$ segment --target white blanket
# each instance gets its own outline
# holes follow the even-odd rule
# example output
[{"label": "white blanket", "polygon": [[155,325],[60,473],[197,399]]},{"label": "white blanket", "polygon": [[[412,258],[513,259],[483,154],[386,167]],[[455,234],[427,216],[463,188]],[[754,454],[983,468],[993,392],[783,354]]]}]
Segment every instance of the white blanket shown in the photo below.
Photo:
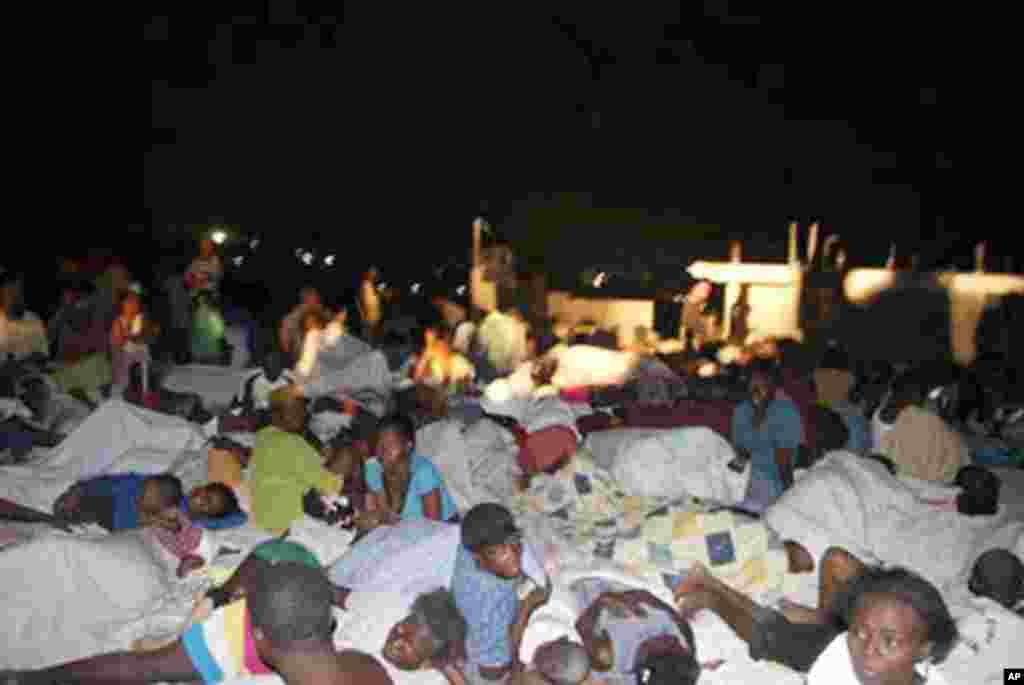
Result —
[{"label": "white blanket", "polygon": [[844,547],[866,561],[905,566],[921,574],[946,593],[964,585],[974,562],[985,550],[995,547],[1008,548],[1024,558],[1024,522],[1008,519],[1004,505],[995,517],[969,517],[928,504],[921,500],[913,487],[891,476],[881,464],[843,452],[833,452],[809,471],[764,514],[765,520],[782,538],[800,541],[817,560],[832,545]]},{"label": "white blanket", "polygon": [[513,435],[492,421],[484,419],[468,425],[462,421],[451,419],[428,424],[417,432],[417,452],[431,459],[443,475],[445,483],[459,510],[463,512],[482,502],[506,502],[512,496],[514,481],[517,472],[516,459],[518,448]]},{"label": "white blanket", "polygon": [[160,602],[170,585],[166,570],[140,531],[130,531],[113,535],[70,535],[54,531],[39,535],[28,542],[3,551],[0,560],[0,607],[4,617],[4,637],[0,651],[0,668],[38,668],[88,656],[111,648],[112,640],[125,624],[141,619]]},{"label": "white blanket", "polygon": [[685,495],[714,500],[726,504],[738,504],[745,495],[750,475],[749,465],[742,473],[735,473],[726,466],[736,456],[730,444],[711,429],[700,427],[673,429],[618,429],[594,432],[588,435],[585,445],[592,453],[595,463],[610,471],[628,495],[677,498]]},{"label": "white blanket", "polygon": [[70,485],[79,480],[104,474],[131,471],[154,473],[177,470],[190,459],[195,460],[205,440],[198,426],[178,418],[154,412],[117,400],[110,400],[92,414],[56,448],[29,465],[0,467],[0,497],[34,508],[49,510],[54,500]]},{"label": "white blanket", "polygon": [[197,395],[201,398],[206,409],[215,413],[230,406],[240,385],[255,372],[251,369],[243,369],[212,365],[191,364],[174,367],[163,380],[163,387],[172,392]]}]

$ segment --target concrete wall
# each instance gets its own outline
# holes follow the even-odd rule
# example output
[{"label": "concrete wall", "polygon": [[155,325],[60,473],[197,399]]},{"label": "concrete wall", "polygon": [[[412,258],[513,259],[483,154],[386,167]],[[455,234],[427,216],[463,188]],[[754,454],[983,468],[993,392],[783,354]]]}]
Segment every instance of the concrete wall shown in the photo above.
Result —
[{"label": "concrete wall", "polygon": [[618,327],[620,346],[632,345],[634,339],[634,331],[637,326],[644,326],[649,330],[653,330],[654,312],[654,299],[592,299],[575,297],[570,293],[562,291],[548,291],[547,298],[548,315],[564,322],[571,326],[585,319],[590,319],[605,328]]},{"label": "concrete wall", "polygon": [[[968,364],[976,357],[975,332],[985,307],[995,303],[1000,297],[1012,293],[1024,293],[1024,277],[1006,274],[966,273],[943,273],[937,275],[936,282],[950,294],[951,310],[951,337],[954,355],[959,362]],[[575,297],[565,291],[549,291],[547,297],[549,315],[572,325],[589,318],[606,328],[618,327],[620,345],[632,344],[636,325],[653,329],[653,300],[635,299],[592,299]],[[797,284],[757,283],[750,284],[748,294],[751,311],[748,325],[751,332],[756,334],[802,338],[799,322],[799,276]],[[843,285],[846,298],[855,305],[866,305],[881,292],[895,286],[899,272],[883,269],[853,269],[847,275]]]}]

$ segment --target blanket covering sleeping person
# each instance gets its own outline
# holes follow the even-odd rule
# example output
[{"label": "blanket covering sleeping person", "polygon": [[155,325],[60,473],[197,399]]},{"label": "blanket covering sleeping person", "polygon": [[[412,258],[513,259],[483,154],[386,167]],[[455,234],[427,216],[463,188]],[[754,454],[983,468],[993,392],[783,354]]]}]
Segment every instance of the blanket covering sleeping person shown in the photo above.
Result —
[{"label": "blanket covering sleeping person", "polygon": [[947,425],[941,417],[925,409],[915,406],[908,406],[900,412],[894,424],[879,436],[879,452],[894,462],[900,475],[905,475],[924,480],[943,482],[951,482],[958,470],[968,462],[968,450],[959,434]]},{"label": "blanket covering sleeping person", "polygon": [[958,491],[954,488],[904,481],[892,476],[881,462],[838,451],[827,455],[764,513],[764,521],[784,539],[792,540],[803,546],[818,564],[829,547],[842,547],[868,564],[882,562],[914,569],[942,590],[963,585],[974,562],[987,549],[1002,548],[1014,551],[1019,557],[1024,551],[1024,522],[1007,518],[1004,504],[995,516],[963,516],[952,506],[940,507],[933,503],[938,498],[953,501]]}]

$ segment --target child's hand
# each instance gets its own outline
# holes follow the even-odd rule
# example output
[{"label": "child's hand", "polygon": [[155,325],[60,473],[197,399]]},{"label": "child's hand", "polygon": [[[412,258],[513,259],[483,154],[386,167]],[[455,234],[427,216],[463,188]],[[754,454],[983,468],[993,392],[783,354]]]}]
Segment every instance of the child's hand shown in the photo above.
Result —
[{"label": "child's hand", "polygon": [[205,562],[201,557],[192,555],[182,558],[177,569],[177,575],[179,578],[183,578],[193,571],[203,567]]}]

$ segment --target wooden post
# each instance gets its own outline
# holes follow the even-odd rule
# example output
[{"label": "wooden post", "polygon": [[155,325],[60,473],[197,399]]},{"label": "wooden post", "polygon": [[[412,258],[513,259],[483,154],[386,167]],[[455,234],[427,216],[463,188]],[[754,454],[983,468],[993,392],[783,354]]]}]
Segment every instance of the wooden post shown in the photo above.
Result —
[{"label": "wooden post", "polygon": [[478,289],[478,281],[481,277],[480,273],[481,265],[481,246],[483,221],[479,217],[472,223],[472,247],[470,281],[468,285],[470,290],[470,318],[476,322],[477,317],[474,313],[478,308],[478,304],[480,296]]},{"label": "wooden post", "polygon": [[809,268],[813,268],[813,264],[817,249],[819,225],[817,222],[810,225],[807,249],[806,263]]},{"label": "wooden post", "polygon": [[789,225],[788,260],[788,264],[796,264],[798,261],[798,226],[797,222],[791,222]]},{"label": "wooden post", "polygon": [[[725,288],[722,338],[728,340],[732,334],[733,322],[732,311],[741,294],[742,284],[735,281],[731,281],[726,284]],[[742,243],[739,241],[733,241],[730,245],[730,262],[736,264],[742,263]]]}]

